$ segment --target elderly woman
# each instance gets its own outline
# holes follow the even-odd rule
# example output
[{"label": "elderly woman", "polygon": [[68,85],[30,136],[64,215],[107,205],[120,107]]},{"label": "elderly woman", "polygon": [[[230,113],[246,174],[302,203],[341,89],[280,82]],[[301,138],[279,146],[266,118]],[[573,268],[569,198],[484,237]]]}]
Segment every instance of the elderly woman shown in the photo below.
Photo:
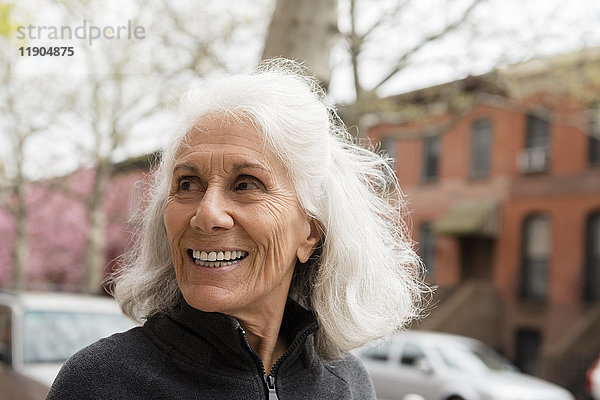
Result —
[{"label": "elderly woman", "polygon": [[293,62],[277,61],[264,65],[255,73],[211,81],[182,97],[183,122],[163,152],[144,214],[138,244],[128,255],[124,266],[114,282],[114,293],[125,314],[144,325],[103,340],[79,352],[66,363],[50,391],[48,399],[371,399],[375,395],[368,375],[350,350],[397,330],[418,314],[421,295],[420,264],[404,228],[400,189],[386,159],[353,143],[333,110],[324,103],[318,83],[298,72]]}]

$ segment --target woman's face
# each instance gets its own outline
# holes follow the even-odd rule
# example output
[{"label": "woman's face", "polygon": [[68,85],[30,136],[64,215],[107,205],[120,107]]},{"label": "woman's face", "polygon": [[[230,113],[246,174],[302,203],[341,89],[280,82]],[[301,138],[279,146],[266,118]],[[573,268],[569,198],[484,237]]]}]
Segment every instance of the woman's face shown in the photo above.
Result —
[{"label": "woman's face", "polygon": [[228,123],[216,118],[203,118],[187,135],[188,141],[180,147],[176,155],[170,191],[164,213],[165,224],[179,286],[187,302],[195,308],[210,312],[220,312],[231,315],[260,311],[264,307],[283,304],[286,300],[296,260],[305,262],[321,236],[315,224],[302,212],[290,179],[282,162],[264,147],[262,137],[251,125],[238,122]]}]

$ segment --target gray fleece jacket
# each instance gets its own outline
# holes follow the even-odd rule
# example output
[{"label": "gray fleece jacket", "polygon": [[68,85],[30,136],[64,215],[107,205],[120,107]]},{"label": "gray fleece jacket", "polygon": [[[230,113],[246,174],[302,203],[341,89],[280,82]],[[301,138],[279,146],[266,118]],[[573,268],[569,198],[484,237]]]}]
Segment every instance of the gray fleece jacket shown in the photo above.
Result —
[{"label": "gray fleece jacket", "polygon": [[342,399],[376,399],[371,381],[359,360],[350,355],[337,362],[325,362],[315,353],[313,336],[318,327],[311,313],[292,302],[287,303],[281,330],[290,344],[289,350],[278,360],[271,375],[265,377],[261,360],[248,344],[243,330],[236,319],[219,313],[207,313],[194,309],[183,301],[172,313],[153,316],[141,327],[102,340],[80,351],[66,362],[51,388],[46,400],[121,399],[125,400],[148,399],[208,399],[212,400],[227,399],[329,400]]}]

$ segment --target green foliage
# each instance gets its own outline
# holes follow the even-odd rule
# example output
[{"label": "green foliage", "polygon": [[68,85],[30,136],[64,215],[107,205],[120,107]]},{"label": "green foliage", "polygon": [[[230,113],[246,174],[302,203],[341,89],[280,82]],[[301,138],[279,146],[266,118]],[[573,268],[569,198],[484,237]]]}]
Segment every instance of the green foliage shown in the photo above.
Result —
[{"label": "green foliage", "polygon": [[12,13],[15,5],[11,3],[0,1],[0,36],[7,38],[16,31],[18,25],[12,21]]}]

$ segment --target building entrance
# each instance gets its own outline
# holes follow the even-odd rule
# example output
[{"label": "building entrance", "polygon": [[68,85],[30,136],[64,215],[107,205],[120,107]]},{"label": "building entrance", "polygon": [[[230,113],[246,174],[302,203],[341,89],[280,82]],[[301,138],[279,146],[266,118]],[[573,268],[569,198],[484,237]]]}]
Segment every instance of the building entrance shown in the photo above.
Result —
[{"label": "building entrance", "polygon": [[493,263],[495,247],[495,239],[483,236],[464,236],[459,238],[460,248],[461,277],[462,281],[475,280],[486,280],[491,281],[493,272],[492,263]]}]

